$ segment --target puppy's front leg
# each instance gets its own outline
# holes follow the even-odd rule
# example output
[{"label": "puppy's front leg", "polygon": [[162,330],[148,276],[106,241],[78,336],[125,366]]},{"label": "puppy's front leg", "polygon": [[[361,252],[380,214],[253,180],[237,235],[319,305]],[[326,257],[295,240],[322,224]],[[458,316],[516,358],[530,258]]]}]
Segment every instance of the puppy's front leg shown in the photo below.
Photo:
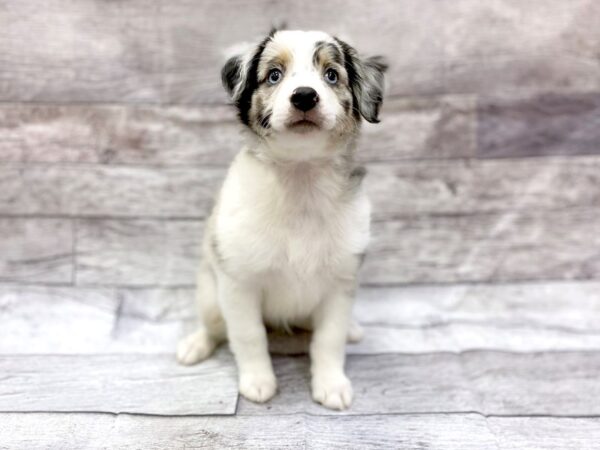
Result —
[{"label": "puppy's front leg", "polygon": [[352,401],[353,393],[350,381],[344,373],[345,347],[350,321],[353,296],[340,289],[322,301],[313,316],[313,325],[314,329],[310,349],[312,381],[312,395],[314,400],[329,408],[340,410],[348,408]]},{"label": "puppy's front leg", "polygon": [[219,278],[219,299],[226,324],[228,338],[230,347],[235,357],[239,375],[239,390],[242,395],[251,401],[264,402],[268,400],[276,393],[276,380],[269,355],[266,330],[263,321],[261,309],[261,290],[255,286],[239,283],[225,275]]}]

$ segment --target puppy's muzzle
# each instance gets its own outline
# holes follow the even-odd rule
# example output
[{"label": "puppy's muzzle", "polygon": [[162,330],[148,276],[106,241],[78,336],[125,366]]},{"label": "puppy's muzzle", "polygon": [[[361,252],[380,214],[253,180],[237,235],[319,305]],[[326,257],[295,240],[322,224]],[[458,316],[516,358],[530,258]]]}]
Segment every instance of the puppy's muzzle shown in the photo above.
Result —
[{"label": "puppy's muzzle", "polygon": [[301,111],[306,112],[314,108],[319,101],[319,97],[317,93],[313,88],[309,87],[299,87],[294,90],[290,98],[290,100],[294,107]]}]

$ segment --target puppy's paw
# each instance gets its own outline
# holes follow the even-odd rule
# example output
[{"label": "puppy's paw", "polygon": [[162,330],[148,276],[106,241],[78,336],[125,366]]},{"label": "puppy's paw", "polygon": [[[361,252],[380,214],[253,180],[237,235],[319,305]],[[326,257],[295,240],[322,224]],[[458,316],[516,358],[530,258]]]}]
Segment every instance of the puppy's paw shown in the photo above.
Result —
[{"label": "puppy's paw", "polygon": [[312,394],[313,400],[328,408],[336,410],[342,410],[346,409],[351,405],[353,397],[353,392],[351,382],[342,372],[338,374],[324,374],[314,375],[312,381]]},{"label": "puppy's paw", "polygon": [[266,402],[274,396],[277,388],[277,384],[275,376],[272,372],[254,372],[250,373],[245,373],[240,375],[239,389],[240,393],[246,398],[251,401],[259,403]]},{"label": "puppy's paw", "polygon": [[213,340],[208,335],[205,330],[200,330],[180,340],[177,347],[177,359],[180,364],[185,365],[193,365],[207,358],[212,353],[216,346]]}]

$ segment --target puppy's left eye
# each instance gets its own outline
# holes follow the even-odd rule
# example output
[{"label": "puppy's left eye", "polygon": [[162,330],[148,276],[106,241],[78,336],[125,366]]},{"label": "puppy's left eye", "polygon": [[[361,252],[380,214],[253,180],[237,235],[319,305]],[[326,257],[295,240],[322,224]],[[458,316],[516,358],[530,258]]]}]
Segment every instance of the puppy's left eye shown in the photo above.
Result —
[{"label": "puppy's left eye", "polygon": [[338,72],[333,69],[328,69],[325,73],[324,77],[325,79],[328,83],[333,85],[337,83],[338,79]]},{"label": "puppy's left eye", "polygon": [[281,79],[283,75],[281,71],[278,69],[272,69],[268,74],[267,80],[270,85],[274,85],[278,83]]}]

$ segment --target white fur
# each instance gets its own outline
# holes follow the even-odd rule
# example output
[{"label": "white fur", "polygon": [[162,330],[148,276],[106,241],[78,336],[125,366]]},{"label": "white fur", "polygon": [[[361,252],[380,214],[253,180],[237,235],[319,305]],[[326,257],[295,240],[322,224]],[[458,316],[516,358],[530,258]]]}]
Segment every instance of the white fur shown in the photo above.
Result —
[{"label": "white fur", "polygon": [[[338,409],[348,408],[352,400],[352,387],[344,372],[345,342],[349,339],[361,339],[361,329],[350,321],[360,254],[364,254],[369,238],[370,204],[360,185],[349,189],[348,172],[342,169],[346,152],[345,143],[334,149],[326,138],[330,120],[336,121],[339,104],[323,84],[321,77],[312,66],[313,42],[332,38],[320,33],[284,32],[286,41],[294,50],[294,74],[286,77],[274,102],[272,123],[275,133],[266,141],[254,142],[236,157],[229,170],[206,230],[203,247],[203,262],[199,273],[198,296],[202,312],[203,324],[199,330],[181,341],[176,355],[182,364],[193,364],[207,357],[220,342],[227,338],[238,364],[240,392],[250,400],[263,402],[275,395],[276,383],[268,351],[265,324],[287,328],[292,326],[309,327],[314,330],[310,350],[313,398],[327,407]],[[285,121],[290,112],[289,96],[296,86],[311,86],[319,91],[321,115],[326,118],[322,129],[300,137],[285,129]]]}]

